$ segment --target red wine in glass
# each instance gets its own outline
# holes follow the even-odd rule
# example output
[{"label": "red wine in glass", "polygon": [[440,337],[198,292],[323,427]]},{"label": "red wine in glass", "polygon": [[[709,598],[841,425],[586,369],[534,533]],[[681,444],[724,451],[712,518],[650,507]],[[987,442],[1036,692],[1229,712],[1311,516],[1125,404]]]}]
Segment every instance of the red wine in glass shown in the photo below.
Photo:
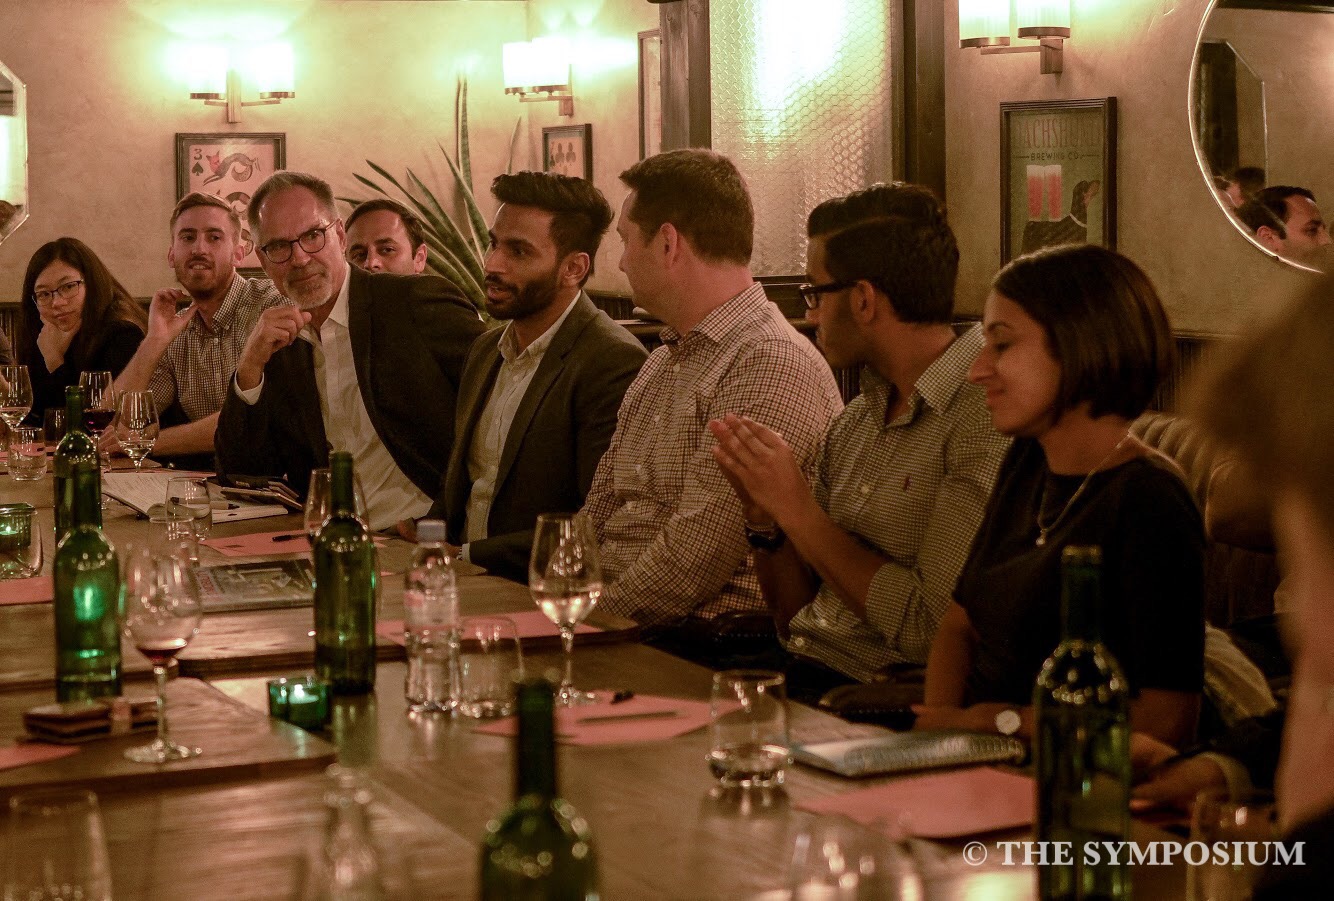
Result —
[{"label": "red wine in glass", "polygon": [[101,435],[110,425],[115,415],[115,410],[99,409],[90,409],[84,410],[84,422],[90,433],[96,437]]},{"label": "red wine in glass", "polygon": [[182,650],[188,645],[188,639],[182,638],[170,638],[159,640],[146,640],[142,642],[136,642],[136,649],[154,665],[164,667]]}]

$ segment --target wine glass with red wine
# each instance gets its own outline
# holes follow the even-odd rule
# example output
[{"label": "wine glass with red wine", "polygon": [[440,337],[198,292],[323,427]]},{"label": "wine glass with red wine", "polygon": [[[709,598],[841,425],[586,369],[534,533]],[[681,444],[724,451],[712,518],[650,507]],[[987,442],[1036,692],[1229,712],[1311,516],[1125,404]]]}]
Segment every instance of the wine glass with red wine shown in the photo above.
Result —
[{"label": "wine glass with red wine", "polygon": [[126,758],[137,763],[156,764],[193,757],[201,753],[200,749],[183,746],[172,741],[169,734],[166,704],[167,667],[173,657],[187,646],[199,629],[202,613],[197,584],[188,562],[176,556],[162,556],[149,549],[132,547],[127,550],[124,572],[124,608],[123,633],[152,664],[157,688],[157,738],[149,744],[125,751]]},{"label": "wine glass with red wine", "polygon": [[80,373],[79,384],[84,392],[84,421],[85,425],[99,447],[99,458],[103,460],[103,468],[107,467],[100,448],[102,435],[110,426],[116,414],[116,405],[113,376],[110,371],[85,371]]}]

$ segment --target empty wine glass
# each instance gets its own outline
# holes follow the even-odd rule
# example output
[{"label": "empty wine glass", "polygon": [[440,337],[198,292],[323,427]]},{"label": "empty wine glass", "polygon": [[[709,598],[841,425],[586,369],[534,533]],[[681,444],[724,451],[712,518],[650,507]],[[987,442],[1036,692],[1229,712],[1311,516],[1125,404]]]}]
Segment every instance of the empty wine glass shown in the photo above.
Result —
[{"label": "empty wine glass", "polygon": [[201,753],[200,748],[188,748],[170,740],[166,707],[167,666],[173,657],[187,646],[197,632],[202,618],[202,608],[193,574],[187,562],[177,557],[156,555],[149,548],[128,548],[126,557],[123,602],[124,610],[123,633],[152,664],[156,682],[158,726],[157,737],[150,744],[126,750],[125,757],[133,762],[158,764],[192,757]]},{"label": "empty wine glass", "polygon": [[31,410],[33,402],[33,393],[27,365],[0,365],[0,417],[11,429],[17,428]]},{"label": "empty wine glass", "polygon": [[[317,468],[311,471],[310,480],[303,511],[303,520],[312,548],[318,532],[330,513],[330,470],[326,468]],[[354,505],[356,517],[369,529],[365,498],[359,477],[354,473]]]},{"label": "empty wine glass", "polygon": [[113,429],[118,443],[134,464],[136,471],[141,470],[144,460],[151,451],[159,432],[159,419],[155,401],[150,391],[132,391],[123,393],[119,399]]},{"label": "empty wine glass", "polygon": [[79,377],[79,385],[84,391],[84,423],[99,448],[99,459],[105,469],[107,463],[100,449],[102,435],[110,425],[116,413],[114,383],[111,371],[83,371]]},{"label": "empty wine glass", "polygon": [[564,652],[564,674],[558,695],[559,703],[566,707],[592,702],[592,694],[578,691],[573,684],[573,646],[575,629],[590,613],[600,597],[602,582],[597,542],[590,520],[582,514],[541,514],[537,520],[530,560],[529,587],[537,606],[559,628]]},{"label": "empty wine glass", "polygon": [[180,477],[169,479],[167,487],[165,501],[168,516],[181,507],[188,509],[193,520],[193,529],[195,541],[201,541],[208,538],[211,532],[212,521],[212,500],[207,481],[201,478]]}]

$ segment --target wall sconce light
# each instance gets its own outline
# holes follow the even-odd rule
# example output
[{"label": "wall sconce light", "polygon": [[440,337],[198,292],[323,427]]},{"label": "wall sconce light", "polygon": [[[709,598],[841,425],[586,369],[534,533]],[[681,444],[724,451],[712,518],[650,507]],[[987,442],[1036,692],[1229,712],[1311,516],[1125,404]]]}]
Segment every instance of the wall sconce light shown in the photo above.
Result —
[{"label": "wall sconce light", "polygon": [[506,94],[519,94],[521,102],[560,101],[559,115],[573,117],[573,98],[570,82],[570,52],[568,42],[560,37],[543,37],[527,42],[504,43],[502,50],[502,61]]},{"label": "wall sconce light", "polygon": [[[1062,70],[1063,41],[1071,36],[1070,0],[1012,0],[994,0],[959,0],[960,48],[979,48],[982,54],[1040,52],[1040,74],[1059,74]],[[1009,46],[1013,23],[1017,23],[1017,38],[1036,39],[1037,45]]]},{"label": "wall sconce light", "polygon": [[[284,99],[295,97],[293,52],[289,43],[277,42],[231,49],[216,45],[201,45],[191,48],[188,81],[191,99],[200,100],[206,105],[226,106],[228,123],[240,122],[242,108],[280,103]],[[242,100],[242,87],[252,89],[260,99]]]}]

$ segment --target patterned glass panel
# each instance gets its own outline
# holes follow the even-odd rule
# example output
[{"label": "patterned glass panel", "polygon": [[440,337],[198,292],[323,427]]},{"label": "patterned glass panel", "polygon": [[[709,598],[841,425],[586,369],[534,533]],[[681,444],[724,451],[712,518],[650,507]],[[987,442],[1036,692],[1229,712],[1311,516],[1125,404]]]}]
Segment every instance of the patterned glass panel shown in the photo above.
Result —
[{"label": "patterned glass panel", "polygon": [[890,21],[884,0],[710,0],[711,111],[713,148],[735,160],[748,182],[756,212],[755,252],[752,264],[756,275],[791,275],[805,271],[805,217],[818,202],[891,177]]}]

